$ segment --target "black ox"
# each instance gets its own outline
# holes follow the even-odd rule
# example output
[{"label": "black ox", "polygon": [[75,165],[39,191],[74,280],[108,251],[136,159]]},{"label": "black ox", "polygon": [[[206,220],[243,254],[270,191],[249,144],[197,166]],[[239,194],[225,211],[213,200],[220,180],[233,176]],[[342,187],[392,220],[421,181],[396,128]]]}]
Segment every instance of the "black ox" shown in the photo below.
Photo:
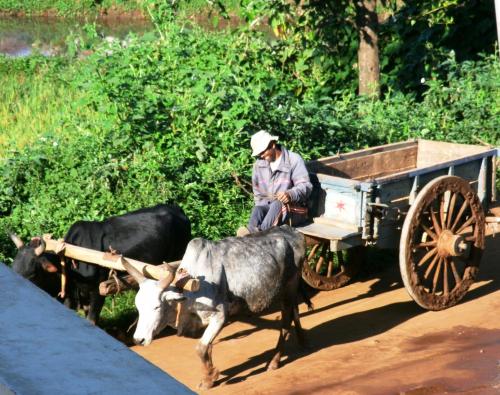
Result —
[{"label": "black ox", "polygon": [[[65,242],[78,246],[106,252],[112,250],[127,257],[155,265],[181,259],[191,238],[191,224],[179,206],[161,204],[154,207],[142,209],[122,215],[111,217],[103,221],[78,221],[72,225],[64,238]],[[79,261],[66,260],[67,283],[64,304],[71,308],[83,307],[89,320],[96,324],[106,297],[99,295],[99,283],[108,279],[109,269]],[[58,257],[54,254],[44,252],[44,242],[39,238],[33,238],[27,246],[17,236],[10,234],[11,238],[19,249],[13,263],[13,270],[34,283],[53,296],[57,295],[60,288],[60,278],[61,266]]]}]

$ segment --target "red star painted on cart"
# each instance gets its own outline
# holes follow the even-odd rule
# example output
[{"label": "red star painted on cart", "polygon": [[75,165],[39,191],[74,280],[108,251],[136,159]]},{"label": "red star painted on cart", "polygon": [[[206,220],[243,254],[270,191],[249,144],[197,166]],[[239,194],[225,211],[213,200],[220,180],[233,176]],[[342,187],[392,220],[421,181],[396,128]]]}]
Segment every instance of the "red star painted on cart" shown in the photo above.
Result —
[{"label": "red star painted on cart", "polygon": [[336,208],[339,210],[344,210],[345,208],[345,203],[341,201],[337,201],[336,204]]}]

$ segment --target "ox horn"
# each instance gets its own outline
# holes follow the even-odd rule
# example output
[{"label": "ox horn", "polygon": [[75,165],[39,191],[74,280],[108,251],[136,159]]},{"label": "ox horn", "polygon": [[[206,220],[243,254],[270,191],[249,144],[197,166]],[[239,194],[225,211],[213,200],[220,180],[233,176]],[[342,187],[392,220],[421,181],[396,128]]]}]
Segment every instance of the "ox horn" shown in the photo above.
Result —
[{"label": "ox horn", "polygon": [[35,248],[34,252],[36,256],[40,256],[45,250],[46,246],[45,241],[41,238],[34,238],[37,239],[40,241],[40,245],[39,246]]},{"label": "ox horn", "polygon": [[9,236],[19,250],[21,248],[24,246],[24,243],[21,238],[20,238],[14,233],[9,233]]},{"label": "ox horn", "polygon": [[136,281],[140,284],[146,280],[146,278],[143,273],[136,268],[129,262],[124,258],[120,256],[119,260],[122,265],[129,274],[133,276]]},{"label": "ox horn", "polygon": [[170,266],[170,264],[166,263],[165,267],[167,268],[168,272],[168,273],[164,279],[159,280],[158,285],[161,289],[166,289],[173,281],[174,280],[176,271],[176,267]]},{"label": "ox horn", "polygon": [[173,271],[175,272],[178,268],[182,262],[182,260],[177,260],[179,261],[175,261],[167,262],[163,261],[163,265],[161,266],[165,266],[169,271]]}]

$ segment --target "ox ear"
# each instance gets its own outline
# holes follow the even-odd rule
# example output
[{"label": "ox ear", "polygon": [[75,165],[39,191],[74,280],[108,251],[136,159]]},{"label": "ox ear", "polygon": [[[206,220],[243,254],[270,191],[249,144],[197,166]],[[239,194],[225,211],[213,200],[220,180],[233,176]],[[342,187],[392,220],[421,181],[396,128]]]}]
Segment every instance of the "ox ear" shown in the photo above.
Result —
[{"label": "ox ear", "polygon": [[119,260],[122,265],[129,274],[132,275],[135,280],[140,284],[146,280],[146,277],[138,270],[127,261],[127,260],[120,256]]},{"label": "ox ear", "polygon": [[161,297],[162,301],[167,301],[165,302],[172,301],[181,301],[185,299],[186,299],[186,297],[182,292],[178,292],[170,290],[166,290],[166,291],[162,293]]},{"label": "ox ear", "polygon": [[19,250],[21,248],[24,246],[24,243],[21,238],[20,238],[14,233],[9,233],[9,236]]},{"label": "ox ear", "polygon": [[40,237],[33,237],[30,242],[30,246],[33,247],[34,247],[34,254],[37,256],[41,256],[42,254],[45,250],[46,245],[44,240]]}]

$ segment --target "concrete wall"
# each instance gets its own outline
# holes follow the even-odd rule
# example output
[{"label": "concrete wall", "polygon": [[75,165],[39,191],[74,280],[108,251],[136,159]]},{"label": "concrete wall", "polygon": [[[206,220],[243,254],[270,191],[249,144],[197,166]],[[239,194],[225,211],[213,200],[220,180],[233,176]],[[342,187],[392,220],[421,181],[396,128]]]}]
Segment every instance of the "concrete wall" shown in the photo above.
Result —
[{"label": "concrete wall", "polygon": [[4,264],[0,262],[0,394],[52,395],[57,394],[96,394],[115,395],[192,394],[189,389],[132,351],[97,327],[93,326],[62,305],[28,281],[19,276]]}]

